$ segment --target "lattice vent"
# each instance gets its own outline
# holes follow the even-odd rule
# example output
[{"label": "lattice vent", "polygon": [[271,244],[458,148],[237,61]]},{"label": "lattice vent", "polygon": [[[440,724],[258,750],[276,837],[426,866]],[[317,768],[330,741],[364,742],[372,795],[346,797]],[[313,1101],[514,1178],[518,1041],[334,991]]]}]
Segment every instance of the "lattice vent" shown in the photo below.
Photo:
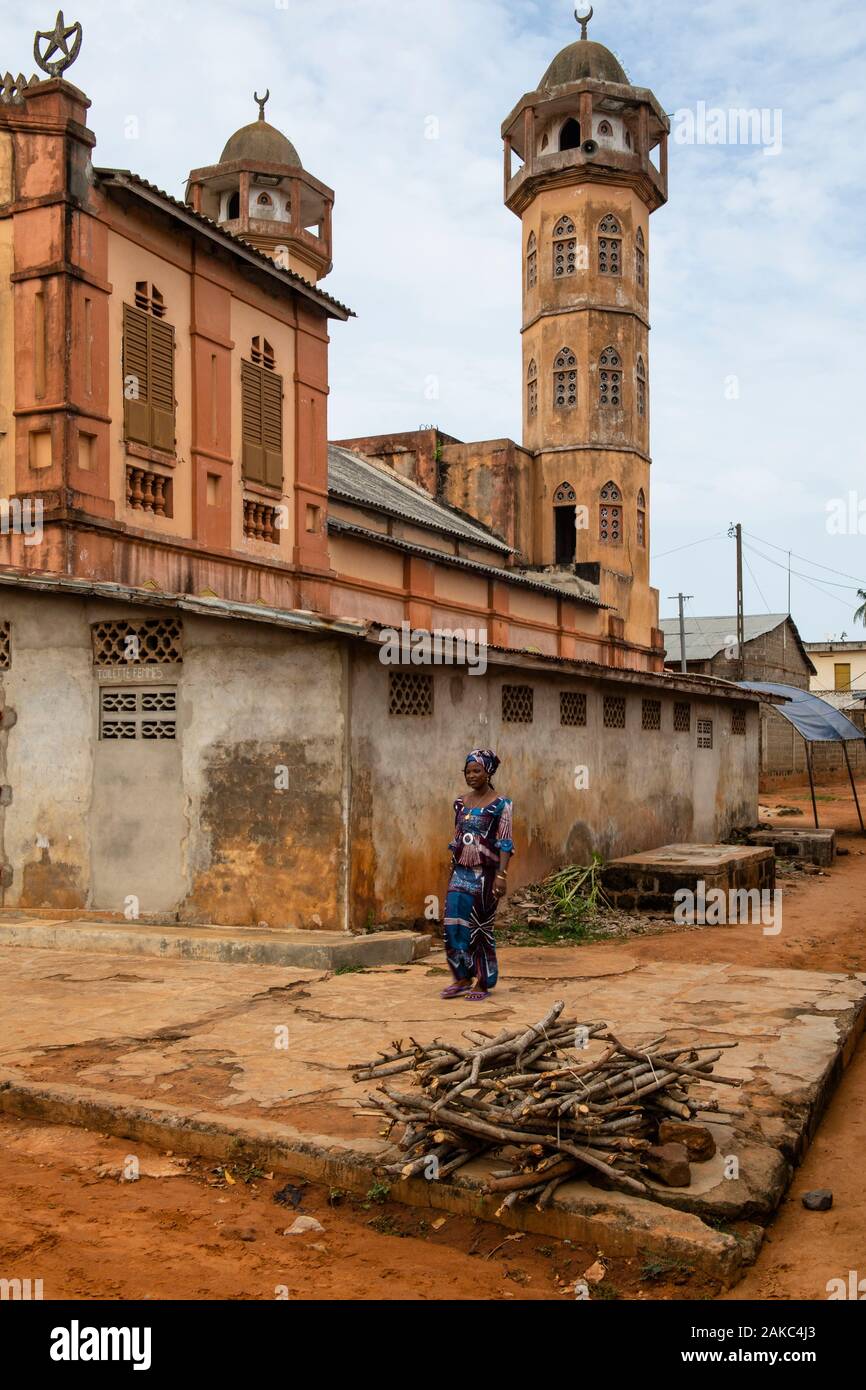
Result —
[{"label": "lattice vent", "polygon": [[389,714],[396,716],[425,717],[433,715],[433,679],[431,674],[406,671],[390,671],[389,676]]},{"label": "lattice vent", "polygon": [[585,726],[587,721],[587,701],[586,694],[580,692],[562,691],[560,695],[560,721],[562,726]]},{"label": "lattice vent", "polygon": [[142,622],[110,620],[92,625],[93,659],[96,667],[140,665],[154,665],[178,663],[182,661],[182,623],[175,619],[159,619]]},{"label": "lattice vent", "polygon": [[657,731],[661,729],[661,701],[653,699],[642,699],[642,730],[647,731]]},{"label": "lattice vent", "polygon": [[697,720],[697,744],[698,748],[707,749],[713,749],[713,721],[707,719]]},{"label": "lattice vent", "polygon": [[504,685],[502,689],[502,718],[504,722],[517,723],[532,723],[534,711],[534,695],[533,688],[529,686],[518,686]]},{"label": "lattice vent", "polygon": [[731,725],[731,731],[733,735],[738,735],[742,736],[746,735],[746,714],[745,710],[737,709],[732,710]]},{"label": "lattice vent", "polygon": [[673,727],[675,732],[686,733],[690,732],[691,728],[691,705],[687,702],[676,702],[674,705]]},{"label": "lattice vent", "polygon": [[177,701],[176,688],[163,688],[151,690],[101,688],[100,693],[100,739],[104,741],[175,741],[177,737],[176,721]]},{"label": "lattice vent", "polygon": [[603,723],[606,728],[624,729],[626,725],[626,699],[622,696],[605,696],[603,703]]},{"label": "lattice vent", "polygon": [[11,625],[10,621],[0,622],[0,670],[6,670],[11,668]]}]

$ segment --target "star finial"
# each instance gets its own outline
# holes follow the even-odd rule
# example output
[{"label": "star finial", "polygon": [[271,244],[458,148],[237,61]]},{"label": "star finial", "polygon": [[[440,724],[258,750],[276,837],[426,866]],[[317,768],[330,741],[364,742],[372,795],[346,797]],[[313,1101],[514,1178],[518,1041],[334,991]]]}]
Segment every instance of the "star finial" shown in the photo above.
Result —
[{"label": "star finial", "polygon": [[259,106],[259,115],[258,119],[261,121],[265,121],[265,107],[271,95],[268,88],[264,97],[260,98],[257,93],[254,93],[254,99]]},{"label": "star finial", "polygon": [[581,40],[587,41],[588,37],[587,31],[589,22],[593,18],[594,10],[591,6],[588,14],[583,18],[576,9],[574,13],[576,21],[581,25]]},{"label": "star finial", "polygon": [[[34,40],[34,57],[38,66],[51,77],[58,77],[77,59],[81,45],[83,33],[81,24],[77,22],[70,26],[66,26],[62,10],[59,10],[53,31],[38,31]],[[40,53],[40,40],[46,40],[45,53]],[[50,61],[56,53],[63,55],[54,61]]]}]

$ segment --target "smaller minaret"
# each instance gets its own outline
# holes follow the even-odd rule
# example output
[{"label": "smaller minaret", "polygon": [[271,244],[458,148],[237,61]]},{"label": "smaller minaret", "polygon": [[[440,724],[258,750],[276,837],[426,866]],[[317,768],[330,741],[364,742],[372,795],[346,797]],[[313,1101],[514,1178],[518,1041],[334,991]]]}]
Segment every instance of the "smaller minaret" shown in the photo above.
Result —
[{"label": "smaller minaret", "polygon": [[316,283],[332,270],[331,226],[334,191],[306,171],[292,142],[265,119],[265,107],[270,97],[269,89],[263,97],[253,96],[259,107],[258,119],[238,130],[227,142],[218,164],[190,171],[185,200],[192,208],[271,256],[279,264]]}]

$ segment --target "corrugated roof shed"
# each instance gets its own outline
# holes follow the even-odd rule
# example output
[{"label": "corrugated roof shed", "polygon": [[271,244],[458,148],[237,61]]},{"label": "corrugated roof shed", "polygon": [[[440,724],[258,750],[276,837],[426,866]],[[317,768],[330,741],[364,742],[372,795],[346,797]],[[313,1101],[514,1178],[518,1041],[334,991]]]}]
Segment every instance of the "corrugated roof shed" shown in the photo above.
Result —
[{"label": "corrugated roof shed", "polygon": [[[710,661],[728,646],[737,641],[737,616],[699,616],[687,614],[685,620],[686,662]],[[788,621],[806,663],[811,672],[815,670],[793,621],[787,614],[744,615],[744,634],[746,643],[773,631]],[[679,618],[660,619],[660,627],[664,635],[668,662],[680,662],[681,656]]]}]

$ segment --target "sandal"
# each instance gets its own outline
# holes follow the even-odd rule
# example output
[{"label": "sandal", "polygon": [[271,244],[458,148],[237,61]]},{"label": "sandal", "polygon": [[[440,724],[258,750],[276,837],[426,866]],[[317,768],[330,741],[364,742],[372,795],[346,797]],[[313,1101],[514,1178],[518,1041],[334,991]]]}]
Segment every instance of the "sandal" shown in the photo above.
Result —
[{"label": "sandal", "polygon": [[442,990],[440,997],[444,999],[450,999],[458,997],[465,993],[470,987],[468,981],[458,981]]},{"label": "sandal", "polygon": [[489,992],[474,988],[465,993],[463,997],[470,1002],[481,1002],[485,1000],[489,997]]}]

